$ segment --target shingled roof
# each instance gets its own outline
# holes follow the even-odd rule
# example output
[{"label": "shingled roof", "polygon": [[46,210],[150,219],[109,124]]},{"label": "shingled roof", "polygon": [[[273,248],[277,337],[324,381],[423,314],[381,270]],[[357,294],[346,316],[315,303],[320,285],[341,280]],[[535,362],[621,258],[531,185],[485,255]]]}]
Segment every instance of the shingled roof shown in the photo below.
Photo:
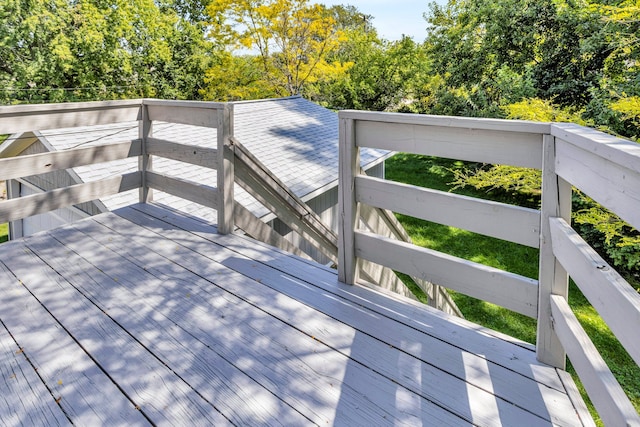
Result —
[{"label": "shingled roof", "polygon": [[[234,102],[234,135],[244,145],[278,177],[300,197],[307,200],[337,185],[338,175],[338,118],[336,113],[300,97]],[[35,132],[41,142],[50,150],[63,150],[81,146],[97,145],[138,138],[138,122],[111,125],[51,130]],[[154,123],[153,136],[185,144],[216,147],[216,129],[168,123]],[[213,186],[216,184],[216,171],[162,158],[154,158],[153,169],[159,172]],[[137,170],[137,159],[126,160],[75,168],[74,172],[82,182],[90,181]],[[170,195],[156,192],[153,200],[214,222],[215,217],[210,209]],[[100,199],[107,209],[111,210],[136,202],[138,195],[137,190]],[[257,216],[262,217],[269,212],[236,184],[235,197]],[[363,149],[361,155],[362,168],[367,169],[383,161],[390,153],[381,150]]]}]

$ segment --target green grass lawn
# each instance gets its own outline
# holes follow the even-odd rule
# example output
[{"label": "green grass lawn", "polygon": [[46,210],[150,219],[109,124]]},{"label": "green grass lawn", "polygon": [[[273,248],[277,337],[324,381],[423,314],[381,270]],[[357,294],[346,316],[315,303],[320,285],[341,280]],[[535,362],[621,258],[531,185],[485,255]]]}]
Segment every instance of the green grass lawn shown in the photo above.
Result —
[{"label": "green grass lawn", "polygon": [[[401,215],[396,215],[416,244],[470,260],[536,279],[538,275],[538,250],[524,246],[454,228]],[[636,365],[577,287],[571,281],[569,293],[569,304],[636,408],[640,412],[640,368]],[[453,170],[465,166],[462,162],[401,153],[386,161],[386,179],[447,191],[452,189],[451,183],[454,179]],[[531,343],[535,343],[537,321],[489,303],[451,291],[453,299],[468,320],[507,334]],[[524,196],[505,194],[490,194],[471,189],[456,189],[455,193],[537,208],[537,201]],[[586,400],[586,395],[570,364],[568,369],[574,377]],[[587,402],[590,410],[597,422],[601,424],[591,403]],[[414,292],[426,300],[420,290],[413,288]]]}]

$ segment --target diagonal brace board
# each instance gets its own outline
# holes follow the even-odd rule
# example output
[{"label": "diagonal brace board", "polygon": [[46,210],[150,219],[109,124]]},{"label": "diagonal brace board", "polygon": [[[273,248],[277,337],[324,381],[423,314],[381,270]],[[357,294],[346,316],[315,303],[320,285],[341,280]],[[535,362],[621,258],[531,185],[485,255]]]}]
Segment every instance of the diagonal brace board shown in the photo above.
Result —
[{"label": "diagonal brace board", "polygon": [[[413,243],[410,237],[402,225],[390,211],[362,204],[360,211],[362,220],[374,233],[409,243]],[[457,306],[445,288],[414,276],[410,276],[412,281],[428,295],[428,305],[450,314],[464,318],[462,313]]]},{"label": "diagonal brace board", "polygon": [[296,255],[308,259],[313,259],[266,224],[241,204],[236,201],[234,203],[234,214],[235,224],[248,235],[253,238],[279,248]]},{"label": "diagonal brace board", "polygon": [[232,137],[232,146],[235,158],[235,179],[245,190],[281,218],[287,222],[290,227],[335,262],[337,258],[337,236],[306,203],[298,197],[236,139]]},{"label": "diagonal brace board", "polygon": [[[333,261],[337,262],[338,246],[338,238],[335,232],[303,201],[298,197],[263,164],[236,139],[232,137],[232,148],[234,153],[235,173],[235,179],[245,190],[289,225],[291,229],[299,234]],[[414,299],[414,295],[398,277],[394,272],[389,269],[363,261],[358,265],[365,279],[380,286]],[[281,239],[273,241],[273,233],[265,234],[263,229],[260,240],[275,245],[291,252],[291,248],[283,247]],[[245,215],[239,215],[249,222],[244,226],[237,224],[256,239],[256,236],[246,230],[247,226],[256,226],[256,222]],[[401,236],[406,238],[406,232],[402,231]]]}]

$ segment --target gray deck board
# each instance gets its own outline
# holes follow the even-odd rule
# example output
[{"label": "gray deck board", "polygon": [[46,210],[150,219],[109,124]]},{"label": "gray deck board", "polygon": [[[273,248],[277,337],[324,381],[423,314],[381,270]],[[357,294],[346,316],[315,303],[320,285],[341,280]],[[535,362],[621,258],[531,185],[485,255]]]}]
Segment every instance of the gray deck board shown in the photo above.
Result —
[{"label": "gray deck board", "polygon": [[[51,394],[25,357],[24,353],[13,339],[5,327],[0,322],[0,414],[2,414],[0,425],[5,426],[41,425],[49,424],[54,425],[68,425],[69,421],[59,405],[51,398]],[[11,280],[8,271],[4,265],[0,262],[0,281]]]},{"label": "gray deck board", "polygon": [[[225,247],[295,277],[302,279],[314,277],[313,284],[329,292],[392,318],[398,321],[419,329],[425,324],[430,333],[437,337],[455,345],[459,344],[472,352],[474,343],[478,342],[480,351],[493,361],[510,365],[511,369],[515,370],[526,376],[543,375],[542,380],[546,382],[553,382],[556,387],[562,388],[554,374],[544,377],[548,370],[546,365],[535,360],[535,346],[457,317],[452,317],[438,310],[425,311],[423,304],[408,299],[404,299],[395,295],[396,300],[391,300],[386,296],[371,292],[361,287],[355,287],[335,282],[336,270],[325,267],[303,258],[293,257],[281,250],[269,247],[268,252],[263,249],[267,245],[245,236],[235,236],[231,240],[217,234],[215,228],[200,221],[191,221],[173,212],[148,204],[137,204],[131,208],[179,227],[189,227],[190,231],[214,243],[224,243]],[[539,372],[531,373],[531,364],[546,368]],[[449,327],[451,323],[461,325],[464,329],[456,328],[453,336]],[[489,340],[477,339],[478,335],[498,338]],[[407,304],[418,308],[408,308]],[[522,349],[514,347],[513,343]]]},{"label": "gray deck board", "polygon": [[[123,395],[117,387],[105,373],[63,329],[54,317],[28,291],[29,284],[5,275],[0,282],[0,317],[5,326],[23,353],[37,369],[37,373],[45,383],[34,392],[49,404],[57,402],[72,421],[81,425],[145,425],[147,421],[142,414],[127,397]],[[0,258],[4,263],[19,250],[19,245],[9,244],[0,253]],[[39,281],[51,283],[50,276],[46,276]],[[31,407],[25,410],[32,415],[35,408]],[[51,424],[55,424],[57,418],[52,418]]]},{"label": "gray deck board", "polygon": [[[80,283],[109,284],[96,278],[101,273],[96,267],[81,262],[68,247],[57,245],[46,234],[21,243],[43,262],[39,265],[35,263],[24,263],[24,256],[12,258],[4,262],[20,279],[83,348],[109,375],[130,398],[137,409],[158,424],[175,425],[187,422],[191,424],[220,424],[225,420],[213,406],[201,398],[196,391],[165,367],[165,363],[142,345],[135,334],[140,328],[130,331],[124,328],[110,315],[105,307],[100,307],[82,294],[76,286]],[[38,277],[53,273],[53,269],[64,272],[65,278],[58,275],[50,275],[50,283],[39,282]],[[138,318],[139,323],[144,325],[145,319]],[[55,286],[55,292],[50,292],[51,286]]]},{"label": "gray deck board", "polygon": [[[154,267],[143,268],[116,254],[111,254],[109,263],[101,262],[102,255],[110,250],[90,240],[81,239],[80,232],[71,228],[62,228],[28,242],[29,248],[36,251],[55,267],[66,269],[66,273],[72,276],[73,283],[86,298],[130,334],[155,357],[160,360],[192,390],[181,390],[187,396],[194,394],[194,390],[213,406],[225,412],[234,424],[281,424],[289,425],[307,421],[299,413],[288,414],[277,399],[252,385],[251,378],[232,365],[217,348],[220,342],[207,342],[197,338],[197,332],[181,325],[184,319],[195,315],[191,297],[195,278],[192,274],[181,280],[175,273],[165,277]],[[196,424],[210,424],[219,425],[224,421],[219,416],[211,420],[207,418],[196,419]],[[163,378],[162,385],[181,386],[167,378]],[[261,407],[260,400],[275,402],[266,408]],[[181,400],[174,397],[175,402],[167,402],[164,406],[175,406]],[[159,330],[165,335],[162,340],[158,339]],[[87,255],[79,256],[77,250],[81,250]],[[242,384],[241,388],[231,386],[235,383]],[[172,424],[181,424],[179,417]],[[141,259],[149,258],[142,252]],[[96,270],[96,264],[100,264],[100,271]],[[196,316],[206,315],[206,310]],[[142,363],[146,366],[152,363]]]},{"label": "gray deck board", "polygon": [[[0,373],[19,362],[26,373],[17,390],[24,399],[0,401],[0,425],[34,424],[22,419],[17,410],[53,425],[69,422],[91,425],[105,424],[274,425],[581,425],[555,369],[538,363],[529,345],[511,340],[474,325],[366,288],[341,284],[332,270],[257,243],[241,235],[217,235],[214,227],[151,205],[135,205],[115,212],[97,216],[0,247]],[[21,359],[10,352],[12,348],[25,348]],[[24,355],[39,369],[34,372]]]},{"label": "gray deck board", "polygon": [[[461,392],[474,394],[478,407],[487,407],[483,402],[492,401],[503,422],[535,425],[539,420],[530,417],[529,411],[554,423],[565,424],[573,420],[571,402],[558,390],[563,389],[554,369],[545,366],[547,376],[554,376],[553,388],[521,375],[516,375],[509,369],[486,360],[485,356],[468,352],[427,334],[420,334],[414,329],[373,312],[364,310],[349,301],[327,297],[326,292],[313,285],[318,281],[317,275],[307,275],[306,281],[283,281],[281,272],[224,247],[214,251],[207,251],[208,245],[193,237],[184,237],[184,231],[166,230],[162,224],[126,210],[122,215],[150,228],[174,241],[189,240],[189,249],[218,262],[229,268],[251,277],[280,294],[289,296],[310,306],[297,309],[298,319],[293,323],[303,325],[308,333],[324,341],[333,348],[351,350],[356,339],[362,351],[349,356],[384,374],[393,380],[473,422],[489,425],[493,422],[490,414],[484,419],[466,402],[460,402],[456,398]],[[275,304],[268,304],[273,294],[261,288],[246,293],[245,297],[256,305],[277,308]],[[405,357],[400,367],[410,370],[412,365],[429,368],[417,376],[397,369],[393,363],[398,354],[398,348]],[[550,416],[546,404],[553,404],[560,409],[558,415]],[[328,314],[312,325],[311,320],[318,311]],[[528,350],[527,358],[538,368],[542,367]],[[238,240],[237,236],[215,236],[221,241]],[[205,260],[202,264],[194,266],[195,270],[207,269],[210,263]],[[288,273],[295,271],[296,263],[289,257]],[[335,275],[331,273],[324,283],[331,281],[336,285]],[[185,256],[189,262],[196,262],[197,256]],[[150,237],[149,242],[155,242],[158,236]],[[289,312],[281,312],[280,316],[290,316]],[[510,351],[512,360],[519,360]],[[416,384],[410,383],[417,378],[421,379]],[[340,341],[335,338],[343,336],[347,338]],[[452,328],[454,332],[460,332],[460,328]],[[381,341],[387,346],[378,346]],[[493,399],[494,394],[501,399]]]},{"label": "gray deck board", "polygon": [[[127,240],[119,239],[115,230],[128,226],[121,221],[106,221],[112,226],[111,230],[88,228],[88,235],[97,236],[125,258],[142,265],[157,260],[158,255],[166,256],[166,262],[154,267],[146,267],[162,277],[185,282],[190,279],[187,305],[195,304],[195,309],[201,308],[190,323],[180,322],[189,330],[204,330],[205,334],[198,334],[199,339],[219,350],[228,345],[226,357],[233,357],[234,344],[255,343],[243,350],[243,356],[250,359],[255,366],[245,368],[250,375],[297,408],[305,413],[323,411],[310,417],[315,423],[324,424],[335,421],[336,416],[347,425],[376,425],[386,418],[390,422],[414,425],[425,419],[432,419],[442,425],[461,425],[463,420],[429,401],[414,404],[420,398],[410,393],[396,398],[408,408],[414,408],[416,413],[398,411],[388,402],[385,391],[395,390],[396,386],[383,376],[370,371],[371,367],[362,363],[354,363],[348,356],[324,344],[320,338],[309,333],[301,322],[312,324],[326,323],[330,329],[333,318],[319,318],[319,313],[293,300],[284,298],[263,285],[194,253],[188,253],[185,247],[178,248],[175,243],[198,238],[184,235],[176,239],[165,239],[141,228],[133,230],[129,225]],[[332,330],[332,335],[343,334],[347,349],[353,338],[353,329]],[[150,257],[127,251],[132,246],[137,247],[143,243],[147,253],[156,253]],[[270,301],[282,309],[278,313],[263,304]],[[224,313],[224,319],[208,314],[215,310]],[[228,301],[230,306],[226,311],[219,301]],[[334,414],[337,405],[342,406],[340,414]],[[163,298],[167,291],[166,284],[161,290]],[[194,279],[194,271],[203,277]],[[383,350],[389,349],[387,345],[380,345]],[[380,390],[372,395],[369,390]],[[174,262],[180,258],[180,267]],[[184,298],[184,291],[178,296]],[[261,300],[255,301],[256,294]]]}]

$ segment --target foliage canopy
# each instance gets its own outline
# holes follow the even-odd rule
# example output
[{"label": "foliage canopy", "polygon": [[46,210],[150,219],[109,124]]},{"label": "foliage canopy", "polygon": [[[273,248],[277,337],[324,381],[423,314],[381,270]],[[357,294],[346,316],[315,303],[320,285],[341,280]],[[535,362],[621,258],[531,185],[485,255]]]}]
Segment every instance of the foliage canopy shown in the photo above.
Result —
[{"label": "foliage canopy", "polygon": [[198,77],[208,65],[211,45],[203,36],[203,24],[182,18],[172,0],[159,3],[152,0],[117,0],[109,1],[87,0],[7,0],[0,3],[0,73],[0,102],[53,102],[150,96],[173,98],[192,98],[197,96],[202,81]]},{"label": "foliage canopy", "polygon": [[[426,39],[423,44],[406,37],[396,41],[383,40],[375,30],[373,17],[362,13],[352,6],[323,6],[308,0],[3,0],[0,6],[0,103],[41,102],[146,97],[227,100],[250,99],[301,94],[328,107],[551,121],[571,121],[637,140],[640,135],[640,6],[636,0],[454,0],[442,6],[433,2],[425,15]],[[578,193],[575,220],[616,263],[640,270],[638,234]],[[530,191],[538,180],[535,174],[498,165],[482,165],[457,174],[457,184],[535,194]]]},{"label": "foliage canopy", "polygon": [[[319,4],[310,4],[308,0],[214,0],[206,7],[211,19],[210,37],[220,41],[230,49],[242,49],[257,53],[254,63],[258,68],[261,82],[257,82],[257,86],[269,87],[275,96],[295,95],[302,93],[306,84],[317,82],[320,79],[329,79],[343,72],[349,66],[338,62],[329,63],[326,59],[328,53],[336,49],[344,39],[344,32],[336,27],[336,21],[329,9]],[[252,78],[246,87],[247,93],[237,93],[246,99],[257,88]],[[242,65],[242,61],[227,57],[227,64],[233,68]],[[209,76],[209,83],[224,82],[224,79],[217,79],[210,71]],[[238,91],[243,87],[242,81],[238,81]]]}]

